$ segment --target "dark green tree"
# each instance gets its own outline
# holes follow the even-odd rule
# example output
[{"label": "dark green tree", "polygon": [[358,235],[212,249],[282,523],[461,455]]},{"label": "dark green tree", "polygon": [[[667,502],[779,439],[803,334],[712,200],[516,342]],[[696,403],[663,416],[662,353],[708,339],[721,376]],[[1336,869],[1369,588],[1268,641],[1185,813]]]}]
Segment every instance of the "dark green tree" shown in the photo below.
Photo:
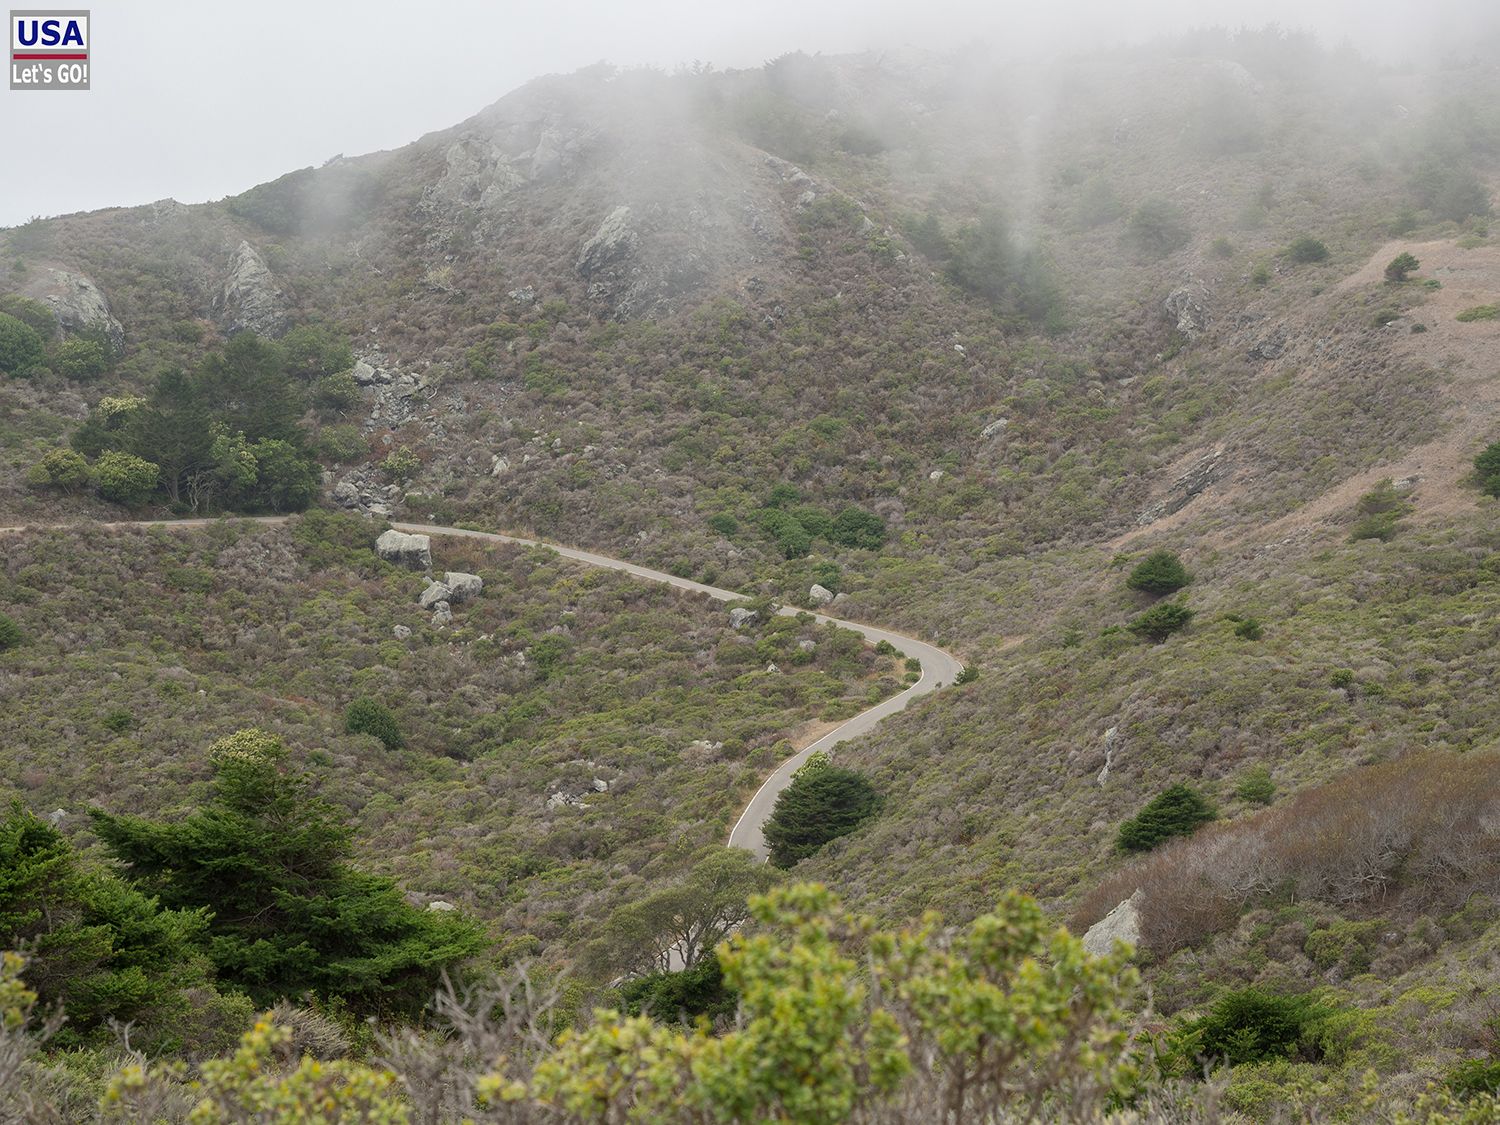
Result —
[{"label": "dark green tree", "polygon": [[316,498],[320,485],[319,467],[303,454],[299,448],[288,442],[277,439],[261,439],[250,448],[256,463],[256,479],[251,498],[253,507],[277,513],[302,511]]},{"label": "dark green tree", "polygon": [[210,952],[221,979],[243,990],[260,1005],[306,994],[340,998],[360,1013],[416,1013],[425,1004],[442,972],[481,950],[484,939],[470,922],[452,914],[415,910],[392,881],[350,866],[351,832],[335,809],[312,793],[307,775],[292,768],[280,740],[259,730],[244,730],[215,744],[211,751],[214,776],[212,796],[203,807],[175,823],[92,810],[95,830],[111,852],[170,909],[211,909]]},{"label": "dark green tree", "polygon": [[647,1015],[660,1022],[676,1021],[691,1025],[701,1016],[711,1021],[732,1019],[738,1007],[739,994],[724,983],[722,969],[716,956],[711,954],[691,968],[679,971],[654,973],[627,981],[620,989],[623,1010],[630,1015]]},{"label": "dark green tree", "polygon": [[393,714],[379,701],[368,698],[361,698],[350,702],[345,713],[345,732],[355,734],[369,734],[377,739],[389,749],[401,749],[405,744],[405,739]]},{"label": "dark green tree", "polygon": [[1134,817],[1124,822],[1119,829],[1117,845],[1124,852],[1141,852],[1150,850],[1166,839],[1190,834],[1203,824],[1216,819],[1217,813],[1213,806],[1195,790],[1182,784],[1174,784],[1154,798]]},{"label": "dark green tree", "polygon": [[1312,1063],[1323,1057],[1328,1026],[1338,1012],[1312,995],[1285,996],[1253,986],[1224,993],[1204,1016],[1189,1022],[1183,1029],[1178,1050],[1193,1056],[1189,1064],[1201,1074],[1202,1060],[1232,1066],[1295,1056]]},{"label": "dark green tree", "polygon": [[857,771],[826,765],[819,768],[805,768],[797,773],[790,784],[779,796],[763,834],[771,850],[770,861],[778,867],[787,868],[815,852],[829,841],[852,832],[879,810],[881,798],[869,781]]},{"label": "dark green tree", "polygon": [[1491,496],[1500,496],[1500,441],[1490,445],[1475,458],[1474,463],[1478,479],[1483,490]]},{"label": "dark green tree", "polygon": [[1186,627],[1195,615],[1194,611],[1180,602],[1165,602],[1150,607],[1129,622],[1127,628],[1139,636],[1159,644],[1172,634]]},{"label": "dark green tree", "polygon": [[0,373],[17,376],[26,374],[42,360],[44,348],[42,337],[30,325],[7,313],[0,313]]},{"label": "dark green tree", "polygon": [[1311,237],[1301,237],[1294,241],[1288,249],[1288,255],[1292,261],[1303,264],[1317,263],[1327,260],[1329,256],[1328,248],[1322,241]]},{"label": "dark green tree", "polygon": [[1127,579],[1127,586],[1131,589],[1158,595],[1172,593],[1191,583],[1192,577],[1176,554],[1166,549],[1160,549],[1152,552],[1133,569]]},{"label": "dark green tree", "polygon": [[44,342],[53,339],[57,333],[58,325],[55,315],[47,305],[18,294],[0,294],[0,314],[7,314],[19,320],[34,330]]},{"label": "dark green tree", "polygon": [[[211,966],[202,948],[210,916],[202,909],[168,910],[116,875],[83,860],[56,829],[15,803],[0,824],[0,945],[27,949],[26,979],[46,1003],[61,1003],[68,1018],[58,1042],[65,1046],[109,1039],[107,1023],[110,1019],[135,1023],[134,1043],[145,1048],[180,1046],[204,1018],[228,1014],[234,1008],[213,990]],[[242,1003],[239,1018],[249,1017],[249,1006]]]},{"label": "dark green tree", "polygon": [[310,383],[324,376],[347,371],[354,366],[354,358],[348,342],[323,327],[303,324],[288,331],[279,342],[284,360],[285,369],[290,376]]},{"label": "dark green tree", "polygon": [[1398,255],[1385,267],[1384,275],[1387,280],[1396,283],[1404,282],[1409,274],[1421,268],[1419,260],[1409,252],[1403,252]]},{"label": "dark green tree", "polygon": [[1130,240],[1144,255],[1155,258],[1163,257],[1185,246],[1192,239],[1185,212],[1179,206],[1164,199],[1156,198],[1147,200],[1138,206],[1129,220],[1127,233]]},{"label": "dark green tree", "polygon": [[20,627],[14,620],[4,613],[0,613],[0,652],[17,646],[23,641],[24,635]]}]

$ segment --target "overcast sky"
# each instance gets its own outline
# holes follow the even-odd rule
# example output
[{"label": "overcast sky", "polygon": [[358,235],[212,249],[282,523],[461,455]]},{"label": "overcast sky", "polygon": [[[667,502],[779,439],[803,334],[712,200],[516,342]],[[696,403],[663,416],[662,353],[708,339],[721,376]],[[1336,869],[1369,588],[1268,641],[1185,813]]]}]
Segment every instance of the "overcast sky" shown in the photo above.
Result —
[{"label": "overcast sky", "polygon": [[357,4],[317,0],[220,3],[215,0],[133,0],[92,4],[92,91],[0,91],[0,227],[32,217],[173,197],[186,203],[215,199],[329,157],[398,146],[428,131],[452,125],[531,78],[607,60],[622,65],[709,62],[721,67],[752,66],[790,50],[830,53],[907,44],[940,49],[982,40],[1013,49],[1143,39],[1171,30],[1216,23],[1308,27],[1333,45],[1344,41],[1395,60],[1466,21],[1464,10],[1495,14],[1488,0],[1052,0],[862,0],[491,0],[364,0]]}]

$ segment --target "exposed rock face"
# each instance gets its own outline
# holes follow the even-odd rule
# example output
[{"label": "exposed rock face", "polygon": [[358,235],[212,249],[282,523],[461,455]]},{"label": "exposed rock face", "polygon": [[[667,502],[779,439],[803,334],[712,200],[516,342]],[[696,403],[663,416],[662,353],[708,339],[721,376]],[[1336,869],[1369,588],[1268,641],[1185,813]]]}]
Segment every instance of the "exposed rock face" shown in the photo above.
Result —
[{"label": "exposed rock face", "polygon": [[1213,484],[1227,476],[1231,467],[1221,447],[1204,455],[1194,462],[1175,480],[1171,489],[1167,495],[1143,511],[1137,518],[1137,524],[1144,526],[1180,510]]},{"label": "exposed rock face", "polygon": [[627,206],[618,206],[610,213],[581,248],[575,267],[580,276],[590,283],[590,296],[605,297],[620,287],[628,274],[628,260],[639,244],[639,238],[631,224],[631,209]]},{"label": "exposed rock face", "polygon": [[809,590],[809,601],[814,605],[821,606],[831,603],[834,598],[834,593],[820,584],[813,584]]},{"label": "exposed rock face", "polygon": [[1101,787],[1105,785],[1112,767],[1115,756],[1119,749],[1119,744],[1121,740],[1118,726],[1112,726],[1105,733],[1103,739],[1103,748],[1105,756],[1105,761],[1096,780]]},{"label": "exposed rock face", "polygon": [[730,610],[730,624],[735,629],[741,629],[759,619],[755,611],[742,607],[736,607]]},{"label": "exposed rock face", "polygon": [[1102,919],[1089,928],[1082,940],[1085,950],[1094,956],[1103,956],[1111,953],[1117,940],[1139,948],[1141,939],[1141,914],[1142,892],[1138,890],[1119,904]]},{"label": "exposed rock face", "polygon": [[455,602],[462,602],[479,596],[483,586],[483,581],[479,576],[464,572],[446,572],[442,585],[446,586],[450,591],[452,596],[449,600]]},{"label": "exposed rock face", "polygon": [[987,440],[996,436],[1003,432],[1009,425],[1009,419],[1005,418],[998,418],[988,423],[981,431],[980,438]]},{"label": "exposed rock face", "polygon": [[404,533],[392,529],[385,531],[376,541],[376,551],[382,559],[413,569],[427,569],[431,567],[430,536]]},{"label": "exposed rock face", "polygon": [[1178,331],[1189,340],[1196,339],[1208,326],[1207,295],[1202,286],[1197,284],[1187,284],[1174,289],[1165,300],[1164,308],[1168,315],[1174,319]]},{"label": "exposed rock face", "polygon": [[424,609],[430,609],[440,603],[450,603],[453,599],[453,591],[446,583],[438,582],[432,582],[422,593],[419,597],[419,606]]},{"label": "exposed rock face", "polygon": [[51,309],[63,329],[70,332],[99,331],[106,337],[111,347],[118,350],[124,344],[124,331],[119,321],[113,316],[103,293],[92,280],[85,276],[65,270],[52,268],[46,271],[42,283],[28,291],[28,295],[36,297]]},{"label": "exposed rock face", "polygon": [[247,241],[242,241],[232,257],[229,271],[214,306],[227,332],[250,330],[261,336],[275,337],[281,335],[288,327],[283,296],[263,258]]},{"label": "exposed rock face", "polygon": [[1248,352],[1249,358],[1266,361],[1273,360],[1279,358],[1285,350],[1289,338],[1284,328],[1277,327],[1267,336],[1253,345]]}]

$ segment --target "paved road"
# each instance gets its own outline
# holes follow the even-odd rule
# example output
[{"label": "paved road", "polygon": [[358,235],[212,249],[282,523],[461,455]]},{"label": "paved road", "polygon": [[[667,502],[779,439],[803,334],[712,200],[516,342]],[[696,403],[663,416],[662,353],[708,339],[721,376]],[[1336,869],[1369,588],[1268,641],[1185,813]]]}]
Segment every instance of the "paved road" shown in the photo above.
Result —
[{"label": "paved road", "polygon": [[[793,773],[815,752],[827,750],[874,728],[881,720],[907,707],[914,700],[952,682],[964,667],[956,657],[924,641],[868,625],[815,613],[811,615],[820,623],[832,623],[859,633],[873,643],[887,641],[907,657],[915,657],[922,667],[919,680],[902,692],[857,715],[783,762],[763,783],[732,828],[727,845],[746,849],[763,859],[769,854],[762,832],[779,794],[790,782]],[[472,538],[490,542],[546,547],[567,558],[708,596],[719,601],[741,600],[746,596],[596,553],[522,537],[442,526],[398,522],[390,525],[403,532],[439,536]],[[202,527],[217,521],[210,518],[172,521],[113,522],[91,525],[108,528],[151,527]],[[63,525],[40,525],[32,527],[0,527],[0,533],[46,529]],[[284,523],[287,517],[252,517],[254,523]],[[779,613],[792,616],[804,611],[784,606]]]}]

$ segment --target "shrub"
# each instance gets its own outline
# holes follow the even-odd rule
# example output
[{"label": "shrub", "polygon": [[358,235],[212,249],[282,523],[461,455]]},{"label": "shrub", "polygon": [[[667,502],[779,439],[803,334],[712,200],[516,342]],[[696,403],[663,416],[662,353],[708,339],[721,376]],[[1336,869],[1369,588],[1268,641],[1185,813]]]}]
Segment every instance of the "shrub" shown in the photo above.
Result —
[{"label": "shrub", "polygon": [[1463,322],[1470,322],[1492,320],[1500,318],[1500,305],[1482,305],[1463,310],[1456,315],[1456,320]]},{"label": "shrub", "polygon": [[1131,571],[1126,583],[1129,588],[1157,595],[1172,593],[1188,585],[1193,580],[1176,553],[1163,549],[1151,553]]},{"label": "shrub", "polygon": [[1500,1059],[1468,1059],[1451,1069],[1447,1074],[1446,1085],[1454,1094],[1466,1099],[1478,1096],[1500,1094]]},{"label": "shrub", "polygon": [[1134,633],[1154,643],[1161,643],[1170,635],[1186,627],[1195,615],[1194,611],[1179,602],[1168,602],[1152,606],[1130,621],[1127,627]]},{"label": "shrub", "polygon": [[357,427],[352,425],[335,425],[322,428],[318,435],[316,451],[320,458],[337,463],[346,463],[360,458],[367,450],[367,443]]},{"label": "shrub", "polygon": [[358,405],[361,400],[361,392],[351,372],[340,372],[322,377],[313,384],[311,397],[314,406],[321,412],[327,414],[342,414]]},{"label": "shrub", "polygon": [[725,985],[722,968],[716,956],[710,955],[691,968],[679,971],[654,973],[628,981],[620,989],[622,1004],[625,1013],[632,1016],[647,1015],[659,1022],[680,1022],[691,1026],[701,1016],[712,1022],[733,1018],[739,1002],[739,993]]},{"label": "shrub", "polygon": [[1263,765],[1256,765],[1247,772],[1236,787],[1235,793],[1238,798],[1248,803],[1268,805],[1274,797],[1276,787],[1267,767]]},{"label": "shrub", "polygon": [[863,775],[849,769],[827,766],[820,769],[800,771],[779,797],[763,834],[771,850],[771,863],[786,869],[815,852],[828,841],[851,832],[877,812],[880,805],[880,796]]},{"label": "shrub", "polygon": [[404,737],[393,714],[379,701],[368,698],[360,698],[350,703],[346,709],[344,727],[346,733],[357,734],[368,734],[376,738],[388,749],[401,749],[405,744]]},{"label": "shrub", "polygon": [[29,325],[7,313],[0,313],[0,373],[14,375],[24,375],[42,360],[44,348],[42,337]]},{"label": "shrub", "polygon": [[1201,825],[1217,818],[1217,813],[1213,806],[1195,790],[1182,784],[1174,784],[1154,798],[1134,817],[1121,824],[1116,845],[1124,852],[1142,852],[1151,850],[1164,840],[1177,836],[1189,835]]},{"label": "shrub", "polygon": [[0,314],[8,314],[34,330],[44,341],[53,338],[57,331],[58,325],[55,315],[47,305],[18,294],[0,294]]},{"label": "shrub", "polygon": [[421,467],[421,463],[417,456],[403,445],[389,454],[381,463],[380,467],[384,475],[393,482],[405,481],[414,477]]},{"label": "shrub", "polygon": [[92,482],[92,473],[86,459],[75,450],[60,448],[48,451],[27,474],[28,484],[39,488],[48,487],[71,493],[83,488]]},{"label": "shrub", "polygon": [[1329,252],[1325,244],[1320,240],[1309,237],[1302,237],[1292,243],[1287,252],[1292,261],[1304,264],[1321,262],[1327,260]]},{"label": "shrub", "polygon": [[1490,496],[1500,496],[1500,441],[1490,445],[1474,459],[1474,464],[1481,488]]},{"label": "shrub", "polygon": [[1237,638],[1254,641],[1259,640],[1263,637],[1263,626],[1256,618],[1244,618],[1235,624],[1234,633]]},{"label": "shrub", "polygon": [[84,380],[96,378],[109,368],[109,354],[107,346],[99,340],[84,336],[71,338],[54,347],[50,362],[54,369],[68,378]]},{"label": "shrub", "polygon": [[1164,199],[1156,198],[1145,201],[1136,208],[1128,222],[1128,238],[1138,250],[1151,257],[1163,257],[1174,252],[1187,244],[1192,237],[1183,208]]},{"label": "shrub", "polygon": [[1394,486],[1389,477],[1378,483],[1375,488],[1361,497],[1356,505],[1356,512],[1361,518],[1355,525],[1349,538],[1353,541],[1368,539],[1388,540],[1395,534],[1399,521],[1413,510],[1413,506]]},{"label": "shrub", "polygon": [[17,623],[6,614],[0,612],[0,652],[20,645],[23,639],[23,632]]},{"label": "shrub", "polygon": [[706,522],[710,529],[723,536],[730,537],[737,533],[739,526],[736,518],[728,513],[720,512],[708,517]]},{"label": "shrub", "polygon": [[1384,275],[1387,280],[1394,283],[1404,282],[1409,274],[1421,268],[1419,260],[1409,252],[1404,251],[1398,255],[1385,267]]},{"label": "shrub", "polygon": [[843,509],[833,521],[829,536],[832,541],[842,546],[872,550],[878,550],[884,543],[886,535],[886,524],[880,516],[856,506],[848,506]]},{"label": "shrub", "polygon": [[129,453],[111,450],[102,454],[95,466],[94,475],[99,494],[106,500],[128,507],[138,507],[145,503],[155,489],[159,478],[159,466]]},{"label": "shrub", "polygon": [[971,664],[965,666],[956,677],[954,681],[955,685],[962,685],[974,682],[979,678],[979,671],[977,666]]},{"label": "shrub", "polygon": [[1296,1056],[1314,1063],[1324,1056],[1329,1025],[1337,1010],[1310,995],[1292,996],[1279,995],[1254,986],[1227,992],[1218,999],[1207,1014],[1184,1025],[1177,1050],[1193,1060],[1213,1060],[1231,1066]]}]

